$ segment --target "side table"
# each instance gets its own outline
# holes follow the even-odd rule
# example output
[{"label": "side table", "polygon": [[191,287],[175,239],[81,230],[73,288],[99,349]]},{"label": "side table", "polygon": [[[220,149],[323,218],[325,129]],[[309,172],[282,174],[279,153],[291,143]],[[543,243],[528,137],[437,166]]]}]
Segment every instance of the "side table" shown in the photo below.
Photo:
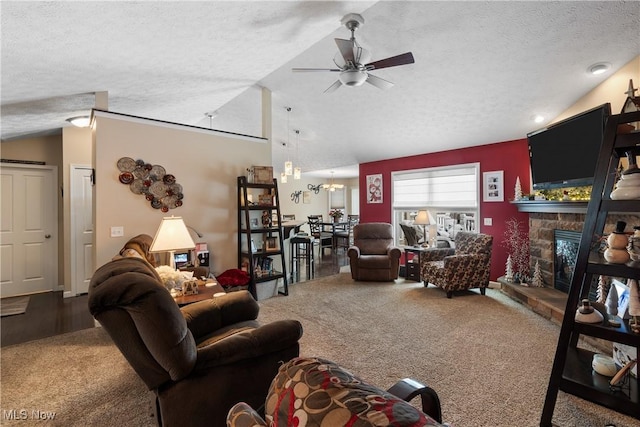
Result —
[{"label": "side table", "polygon": [[[213,298],[216,293],[226,293],[222,287],[219,283],[212,281],[206,282],[198,279],[198,294],[189,295],[185,295],[174,297],[175,302],[180,306],[183,306],[207,299]],[[212,286],[206,286],[206,284],[212,285],[210,283],[216,283]]]},{"label": "side table", "polygon": [[[420,272],[421,255],[429,249],[428,247],[422,247],[408,246],[404,247],[405,257],[405,279],[410,280],[421,282],[421,270]],[[413,255],[409,260],[409,254]]]}]

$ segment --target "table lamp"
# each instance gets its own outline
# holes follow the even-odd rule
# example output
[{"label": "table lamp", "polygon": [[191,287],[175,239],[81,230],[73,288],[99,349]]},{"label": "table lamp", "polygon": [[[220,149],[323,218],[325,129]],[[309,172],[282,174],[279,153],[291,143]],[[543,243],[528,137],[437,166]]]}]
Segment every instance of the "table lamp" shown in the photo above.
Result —
[{"label": "table lamp", "polygon": [[414,220],[414,224],[423,226],[424,244],[428,243],[427,242],[426,237],[427,237],[426,226],[429,226],[428,234],[429,238],[428,244],[435,247],[436,239],[436,235],[437,231],[436,222],[434,218],[428,210],[420,210]]},{"label": "table lamp", "polygon": [[164,217],[156,233],[150,248],[150,252],[169,252],[170,256],[169,264],[171,268],[175,269],[175,264],[174,255],[177,250],[191,250],[195,248],[195,244],[192,239],[186,225],[181,217],[170,216],[172,217]]}]

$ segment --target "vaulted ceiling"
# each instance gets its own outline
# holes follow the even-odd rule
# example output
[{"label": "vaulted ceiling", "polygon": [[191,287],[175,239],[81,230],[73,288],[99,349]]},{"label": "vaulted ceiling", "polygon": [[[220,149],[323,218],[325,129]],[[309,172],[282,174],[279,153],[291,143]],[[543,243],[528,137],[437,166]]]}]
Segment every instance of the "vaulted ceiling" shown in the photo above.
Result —
[{"label": "vaulted ceiling", "polygon": [[[640,2],[548,2],[324,1],[90,2],[43,2],[1,1],[1,140],[60,131],[68,117],[87,113],[95,104],[94,92],[108,92],[109,111],[246,134],[260,135],[261,88],[272,91],[273,119],[273,160],[277,168],[289,156],[307,172],[321,175],[335,169],[336,177],[345,176],[359,163],[518,139],[540,126],[531,120],[538,113],[551,120],[640,53]],[[323,93],[337,78],[337,72],[293,73],[291,67],[335,68],[333,59],[338,51],[333,38],[349,39],[351,33],[339,22],[346,13],[361,13],[366,23],[354,34],[359,43],[371,51],[375,60],[411,51],[416,63],[372,72],[396,85],[385,91],[368,84]],[[597,77],[586,70],[600,61],[612,65],[609,71]]]}]

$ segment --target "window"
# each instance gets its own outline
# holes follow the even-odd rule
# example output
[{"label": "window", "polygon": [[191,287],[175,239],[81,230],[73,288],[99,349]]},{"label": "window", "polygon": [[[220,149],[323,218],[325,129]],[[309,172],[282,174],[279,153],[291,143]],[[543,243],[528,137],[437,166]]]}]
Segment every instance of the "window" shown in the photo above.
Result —
[{"label": "window", "polygon": [[[404,234],[399,225],[404,224],[416,227],[419,244],[427,240],[423,237],[430,229],[432,233],[437,233],[437,242],[439,246],[451,245],[458,231],[467,231],[478,232],[479,204],[479,163],[397,172],[392,173],[392,197],[393,221],[396,237],[396,243],[401,246],[406,244]],[[435,226],[425,227],[413,224],[418,211],[427,209],[436,222]]]}]

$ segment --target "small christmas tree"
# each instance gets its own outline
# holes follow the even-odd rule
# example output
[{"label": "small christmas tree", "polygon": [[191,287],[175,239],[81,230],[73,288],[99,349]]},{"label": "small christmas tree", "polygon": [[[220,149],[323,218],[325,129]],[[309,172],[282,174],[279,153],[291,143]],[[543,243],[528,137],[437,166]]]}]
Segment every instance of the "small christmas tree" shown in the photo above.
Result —
[{"label": "small christmas tree", "polygon": [[518,176],[516,180],[514,192],[514,200],[519,201],[517,200],[521,200],[523,195],[522,193],[521,184]]},{"label": "small christmas tree", "polygon": [[632,317],[629,323],[632,331],[636,333],[640,333],[640,291],[638,281],[634,279],[629,279],[628,284],[630,289],[629,306],[629,313]]},{"label": "small christmas tree", "polygon": [[507,259],[506,265],[506,269],[505,278],[508,282],[513,282],[514,278],[514,274],[511,256],[510,254]]},{"label": "small christmas tree", "polygon": [[608,294],[611,287],[611,278],[607,276],[603,276],[599,276],[597,291],[596,294],[597,297],[596,302],[602,303],[604,304],[607,300]]},{"label": "small christmas tree", "polygon": [[540,268],[538,260],[535,265],[532,279],[530,283],[531,287],[544,287],[544,282],[542,278],[542,277]]}]

